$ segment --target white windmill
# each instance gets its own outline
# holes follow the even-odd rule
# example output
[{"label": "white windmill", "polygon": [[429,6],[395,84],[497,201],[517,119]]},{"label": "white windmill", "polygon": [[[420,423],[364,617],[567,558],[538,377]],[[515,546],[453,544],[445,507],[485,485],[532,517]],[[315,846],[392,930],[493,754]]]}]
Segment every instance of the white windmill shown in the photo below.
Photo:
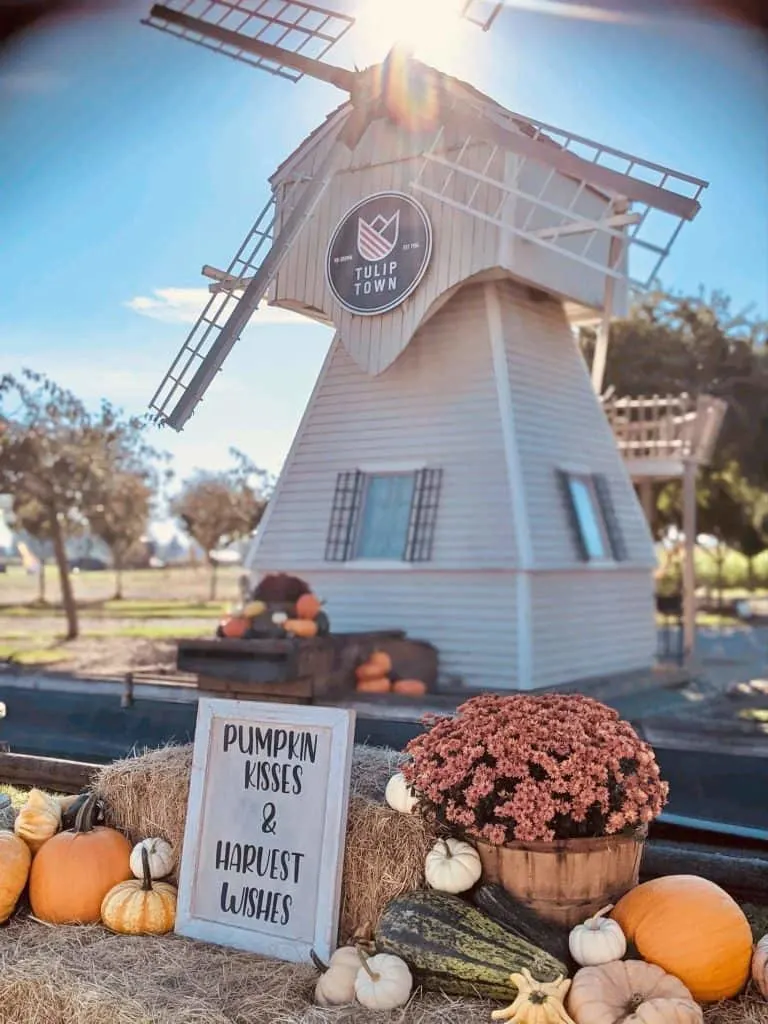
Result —
[{"label": "white windmill", "polygon": [[[475,89],[394,50],[384,63],[357,72],[334,66],[323,58],[353,24],[352,18],[296,0],[176,0],[152,9],[149,24],[293,80],[306,76],[332,83],[348,96],[271,176],[271,198],[226,271],[205,267],[213,295],[150,404],[161,422],[182,429],[262,299],[333,326],[336,333],[249,559],[254,574],[281,571],[302,575],[326,599],[334,627],[342,631],[401,628],[439,648],[443,678],[458,676],[470,687],[536,688],[649,668],[654,658],[653,551],[647,527],[599,399],[609,316],[626,304],[628,289],[651,284],[683,223],[696,217],[705,182],[507,110]],[[573,337],[573,322],[603,319],[592,384]],[[487,29],[502,5],[469,3],[462,12]]]}]

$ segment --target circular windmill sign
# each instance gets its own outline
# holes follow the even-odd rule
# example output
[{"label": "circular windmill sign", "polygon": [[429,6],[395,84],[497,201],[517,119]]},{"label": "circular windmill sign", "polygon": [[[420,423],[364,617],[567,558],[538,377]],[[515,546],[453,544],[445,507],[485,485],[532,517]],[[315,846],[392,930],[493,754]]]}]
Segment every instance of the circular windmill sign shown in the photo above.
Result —
[{"label": "circular windmill sign", "polygon": [[334,231],[326,254],[326,274],[329,285],[335,297],[344,308],[358,315],[374,315],[388,312],[403,302],[419,284],[429,264],[432,248],[432,229],[427,213],[421,205],[407,194],[396,192],[382,192],[364,199],[347,212]]}]

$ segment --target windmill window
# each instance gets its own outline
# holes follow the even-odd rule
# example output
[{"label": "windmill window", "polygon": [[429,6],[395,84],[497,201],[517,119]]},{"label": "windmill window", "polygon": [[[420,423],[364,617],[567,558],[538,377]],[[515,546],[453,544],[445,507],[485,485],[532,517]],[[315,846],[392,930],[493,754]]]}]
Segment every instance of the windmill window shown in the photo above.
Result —
[{"label": "windmill window", "polygon": [[609,482],[604,475],[561,472],[561,478],[566,506],[579,556],[585,562],[625,561],[628,556],[625,543],[612,498]]},{"label": "windmill window", "polygon": [[367,473],[355,471],[338,474],[326,547],[326,561],[407,562],[431,561],[442,477],[442,471],[437,469],[422,469],[415,472],[395,472]]},{"label": "windmill window", "polygon": [[354,555],[359,559],[388,560],[400,560],[404,558],[415,485],[415,473],[398,474],[366,475],[364,496]]}]

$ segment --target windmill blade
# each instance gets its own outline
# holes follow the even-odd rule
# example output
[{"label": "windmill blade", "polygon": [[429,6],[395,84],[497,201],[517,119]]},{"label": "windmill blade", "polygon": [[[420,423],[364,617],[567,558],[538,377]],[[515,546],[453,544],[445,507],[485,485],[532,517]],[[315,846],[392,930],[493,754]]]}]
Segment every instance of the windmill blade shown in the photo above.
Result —
[{"label": "windmill blade", "polygon": [[154,4],[144,24],[294,82],[307,74],[324,80],[322,59],[350,29],[356,20],[351,16],[300,0],[168,0],[168,4]]},{"label": "windmill blade", "polygon": [[[454,89],[443,94],[440,101],[440,128],[425,151],[410,187],[442,204],[492,224],[510,236],[565,257],[604,276],[641,290],[651,287],[684,223],[695,218],[700,208],[699,199],[708,182],[618,150],[470,98]],[[585,189],[604,197],[602,207],[583,203]]]},{"label": "windmill blade", "polygon": [[[177,431],[181,430],[196,408],[247,324],[261,303],[300,231],[312,215],[333,177],[355,147],[367,125],[367,116],[357,116],[359,111],[351,110],[342,122],[335,140],[324,160],[307,183],[276,238],[237,301],[230,292],[211,318],[210,312],[221,299],[220,294],[213,297],[182,347],[150,404],[159,422],[167,424]],[[261,243],[270,236],[272,225],[268,211],[274,206],[270,201],[262,216],[267,223],[261,228]],[[225,321],[220,315],[228,299],[234,302]]]},{"label": "windmill blade", "polygon": [[478,26],[484,31],[489,31],[505,4],[494,0],[465,0],[460,14],[472,23]]}]

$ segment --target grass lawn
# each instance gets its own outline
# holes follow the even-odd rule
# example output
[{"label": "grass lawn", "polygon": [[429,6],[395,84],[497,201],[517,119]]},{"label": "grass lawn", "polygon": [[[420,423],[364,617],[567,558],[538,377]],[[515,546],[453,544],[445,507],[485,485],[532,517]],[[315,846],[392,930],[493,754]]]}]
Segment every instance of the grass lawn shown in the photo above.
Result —
[{"label": "grass lawn", "polygon": [[111,572],[78,573],[73,578],[79,613],[80,637],[71,644],[63,640],[65,624],[53,570],[48,569],[47,590],[50,603],[40,604],[37,599],[37,579],[26,575],[20,567],[10,567],[8,572],[0,576],[0,659],[28,666],[54,666],[58,669],[123,671],[135,667],[174,664],[173,639],[187,637],[212,637],[217,622],[239,597],[238,580],[241,571],[237,566],[219,570],[218,581],[221,600],[207,601],[210,574],[205,567],[183,567],[158,570],[131,571],[124,574],[124,600],[113,600],[114,580]]},{"label": "grass lawn", "polygon": [[[209,604],[210,572],[206,566],[180,566],[154,570],[128,570],[123,575],[123,592],[125,600],[114,602],[115,578],[111,571],[79,572],[71,576],[76,599],[80,605],[97,605],[110,612],[113,607],[132,609],[137,614],[144,607],[155,605],[158,611],[170,611],[182,604],[204,608]],[[21,566],[12,565],[0,577],[0,616],[8,607],[34,605],[38,599],[39,590],[37,577],[26,573]],[[214,606],[238,600],[238,579],[244,571],[240,566],[223,566],[217,571],[217,601]],[[46,601],[55,606],[60,602],[58,575],[54,566],[48,565],[46,569]]]}]

